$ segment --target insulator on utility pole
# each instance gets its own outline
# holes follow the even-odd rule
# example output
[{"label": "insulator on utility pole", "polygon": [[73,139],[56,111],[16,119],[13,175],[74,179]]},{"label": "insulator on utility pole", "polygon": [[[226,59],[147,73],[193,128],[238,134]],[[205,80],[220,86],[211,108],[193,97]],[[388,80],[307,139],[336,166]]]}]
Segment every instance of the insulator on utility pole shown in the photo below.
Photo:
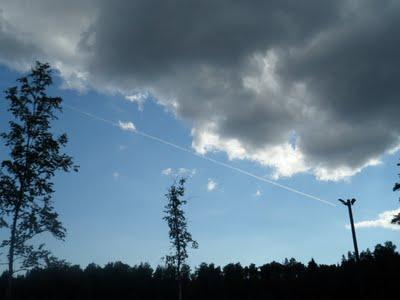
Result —
[{"label": "insulator on utility pole", "polygon": [[355,229],[353,215],[352,211],[352,207],[356,201],[356,199],[352,198],[354,199],[348,199],[345,201],[346,200],[339,199],[339,201],[343,204],[348,207],[348,209],[350,220],[352,233],[354,248],[356,257],[356,261],[359,262],[360,258],[359,259],[359,254],[357,242]]}]

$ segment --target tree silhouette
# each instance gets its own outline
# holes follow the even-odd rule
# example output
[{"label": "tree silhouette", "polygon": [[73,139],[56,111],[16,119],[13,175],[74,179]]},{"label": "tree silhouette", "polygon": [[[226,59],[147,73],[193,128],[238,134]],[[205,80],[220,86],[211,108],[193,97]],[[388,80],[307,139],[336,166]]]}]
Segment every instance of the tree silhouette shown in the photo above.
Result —
[{"label": "tree silhouette", "polygon": [[[230,263],[223,267],[202,263],[190,274],[184,273],[185,300],[206,300],[278,299],[282,300],[291,299],[307,300],[312,299],[346,299],[350,296],[355,299],[385,299],[398,293],[398,271],[400,267],[400,256],[393,243],[388,242],[378,245],[371,250],[360,251],[360,260],[357,264],[354,253],[343,257],[342,263],[330,265],[318,264],[312,259],[307,266],[291,258],[284,263],[272,262],[259,266],[252,264],[244,267],[238,263]],[[83,299],[88,300],[133,299],[176,300],[176,290],[175,269],[170,266],[157,266],[154,270],[147,263],[131,266],[117,261],[101,266],[91,264],[83,269],[76,265],[61,263],[35,268],[15,279],[15,300],[60,300]],[[7,277],[5,272],[0,278],[0,300],[7,284]],[[361,295],[357,285],[359,278],[363,284]],[[187,268],[184,272],[190,272]]]},{"label": "tree silhouette", "polygon": [[198,243],[194,240],[193,240],[191,235],[187,229],[187,223],[182,206],[186,204],[186,200],[182,199],[185,192],[185,185],[186,179],[181,177],[178,181],[172,184],[165,195],[168,201],[164,211],[166,215],[163,219],[166,221],[169,227],[169,236],[171,244],[171,254],[166,256],[166,264],[174,268],[175,274],[175,278],[178,283],[178,299],[181,300],[183,296],[182,293],[182,286],[184,266],[185,262],[188,257],[187,248],[188,244],[191,244],[192,248],[198,248]]},{"label": "tree silhouette", "polygon": [[[28,75],[18,79],[18,86],[8,88],[5,92],[9,107],[8,110],[15,118],[9,122],[10,130],[6,133],[1,133],[1,137],[10,151],[8,158],[2,161],[0,171],[0,197],[1,219],[0,226],[9,230],[9,237],[2,241],[0,247],[8,249],[8,299],[12,299],[12,290],[13,274],[22,270],[27,270],[39,264],[48,263],[55,259],[44,247],[44,243],[38,246],[28,243],[36,236],[44,232],[49,232],[58,239],[64,239],[66,231],[59,220],[52,203],[52,195],[54,191],[52,179],[58,170],[67,172],[73,169],[77,171],[70,156],[62,153],[61,148],[67,144],[67,138],[66,134],[54,137],[51,131],[51,121],[57,119],[56,113],[61,111],[62,98],[46,96],[47,89],[52,83],[50,64],[37,62]],[[19,269],[14,269],[16,264]]]},{"label": "tree silhouette", "polygon": [[[400,213],[396,215],[395,215],[391,222],[394,224],[396,224],[400,225]],[[400,182],[398,182],[396,183],[395,184],[393,188],[393,191],[396,191],[400,190]],[[396,164],[399,166],[400,166],[400,163]]]}]

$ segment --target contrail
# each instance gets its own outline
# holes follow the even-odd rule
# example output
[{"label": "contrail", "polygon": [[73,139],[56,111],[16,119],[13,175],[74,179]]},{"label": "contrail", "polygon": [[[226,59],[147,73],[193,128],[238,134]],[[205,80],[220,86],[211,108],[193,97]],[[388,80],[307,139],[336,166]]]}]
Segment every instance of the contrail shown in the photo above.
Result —
[{"label": "contrail", "polygon": [[[206,156],[190,150],[186,148],[173,143],[156,136],[148,134],[144,132],[135,129],[130,131],[131,132],[152,140],[156,141],[163,144],[193,155],[202,159],[237,172],[267,183],[288,191],[295,193],[300,195],[320,202],[331,206],[336,207],[336,205],[328,201],[315,196],[276,182],[257,175],[242,169],[226,163],[210,158]],[[91,118],[108,124],[116,127],[121,128],[120,124],[104,118],[100,117],[88,112],[83,111],[75,107],[71,106],[67,104],[62,104],[66,107],[74,111]]]}]

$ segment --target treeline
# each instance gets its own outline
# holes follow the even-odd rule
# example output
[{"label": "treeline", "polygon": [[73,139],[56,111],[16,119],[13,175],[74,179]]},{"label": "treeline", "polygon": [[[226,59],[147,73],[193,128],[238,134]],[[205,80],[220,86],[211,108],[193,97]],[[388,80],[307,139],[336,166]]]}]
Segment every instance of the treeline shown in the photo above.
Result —
[{"label": "treeline", "polygon": [[[335,265],[319,265],[312,259],[306,266],[292,258],[281,263],[273,262],[258,267],[253,264],[243,267],[239,263],[226,265],[222,268],[213,264],[202,263],[191,272],[188,266],[183,267],[183,293],[185,299],[230,299],[343,299],[350,296],[356,299],[378,299],[398,293],[400,264],[400,256],[392,242],[387,242],[383,245],[378,244],[372,252],[368,250],[361,253],[360,264],[356,263],[354,256],[350,253],[342,258],[342,263]],[[109,263],[103,267],[91,263],[84,270],[77,265],[70,265],[66,263],[59,263],[43,268],[36,268],[15,279],[15,299],[27,300],[32,299],[78,299],[158,299],[163,300],[176,299],[177,283],[175,279],[175,269],[161,266],[154,269],[148,264],[141,264],[132,267],[121,262]],[[4,295],[7,283],[7,277],[4,273],[0,279],[0,293]]]}]

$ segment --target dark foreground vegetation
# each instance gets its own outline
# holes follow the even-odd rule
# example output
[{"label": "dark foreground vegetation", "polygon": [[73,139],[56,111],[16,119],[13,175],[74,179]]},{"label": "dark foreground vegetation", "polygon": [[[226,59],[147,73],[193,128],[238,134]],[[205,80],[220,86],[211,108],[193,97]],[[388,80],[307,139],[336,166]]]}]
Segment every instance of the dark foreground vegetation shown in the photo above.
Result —
[{"label": "dark foreground vegetation", "polygon": [[[211,264],[201,264],[192,273],[186,266],[183,273],[183,299],[190,299],[336,299],[346,299],[349,295],[356,299],[382,299],[386,296],[397,294],[399,285],[400,255],[390,241],[382,245],[377,245],[373,251],[368,250],[361,253],[359,266],[350,252],[339,265],[319,265],[312,260],[307,265],[297,262],[294,258],[281,263],[273,262],[258,267],[254,265],[244,267],[239,264],[229,264],[221,268]],[[15,299],[59,299],[161,299],[177,299],[177,286],[173,269],[161,267],[153,269],[147,264],[142,264],[131,267],[121,262],[114,262],[101,267],[91,263],[83,270],[79,266],[61,263],[45,268],[37,268],[15,279]],[[4,295],[7,283],[7,277],[4,273],[0,280],[0,293]]]}]

